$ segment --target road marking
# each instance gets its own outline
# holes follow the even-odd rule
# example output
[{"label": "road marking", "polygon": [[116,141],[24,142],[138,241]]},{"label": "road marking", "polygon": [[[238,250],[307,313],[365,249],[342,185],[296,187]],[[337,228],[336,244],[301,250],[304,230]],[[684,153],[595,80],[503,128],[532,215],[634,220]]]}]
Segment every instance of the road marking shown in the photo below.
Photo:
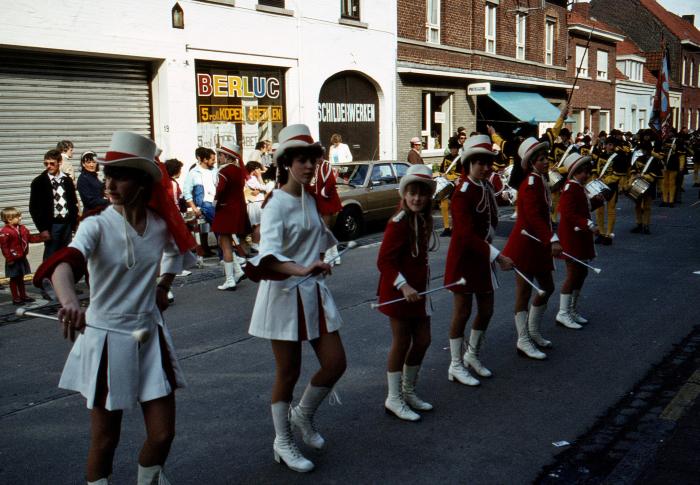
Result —
[{"label": "road marking", "polygon": [[700,368],[694,372],[694,373],[682,387],[673,399],[667,406],[662,413],[660,417],[667,420],[678,421],[693,404],[700,393]]}]

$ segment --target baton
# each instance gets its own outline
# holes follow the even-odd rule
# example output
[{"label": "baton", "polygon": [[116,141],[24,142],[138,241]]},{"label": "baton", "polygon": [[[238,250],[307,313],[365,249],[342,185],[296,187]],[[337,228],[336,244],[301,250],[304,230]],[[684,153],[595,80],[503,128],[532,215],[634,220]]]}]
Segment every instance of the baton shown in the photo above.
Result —
[{"label": "baton", "polygon": [[[574,261],[591,269],[597,274],[601,273],[602,269],[593,266],[575,257],[564,251],[562,251],[562,255]],[[540,239],[528,233],[525,229],[521,230],[521,234],[525,235],[538,242],[543,243]]]},{"label": "baton", "polygon": [[[349,241],[345,249],[340,252],[334,257],[328,261],[328,265],[342,256],[348,251],[357,247],[357,243],[354,241]],[[314,274],[310,274],[305,277],[290,287],[286,287],[281,290],[286,293],[287,293],[296,288],[301,284],[315,275]]]},{"label": "baton", "polygon": [[[418,295],[422,296],[428,294],[455,286],[460,285],[464,285],[466,282],[465,278],[460,278],[459,280],[450,284],[442,286],[438,288],[433,289],[418,293]],[[406,300],[406,297],[400,298],[381,303],[382,304],[376,303],[372,303],[371,308],[375,309],[383,306],[392,304]]]},{"label": "baton", "polygon": [[520,276],[534,289],[535,289],[538,294],[538,295],[543,296],[547,293],[546,292],[540,288],[533,282],[524,274],[520,271],[517,267],[513,266],[513,270]]}]

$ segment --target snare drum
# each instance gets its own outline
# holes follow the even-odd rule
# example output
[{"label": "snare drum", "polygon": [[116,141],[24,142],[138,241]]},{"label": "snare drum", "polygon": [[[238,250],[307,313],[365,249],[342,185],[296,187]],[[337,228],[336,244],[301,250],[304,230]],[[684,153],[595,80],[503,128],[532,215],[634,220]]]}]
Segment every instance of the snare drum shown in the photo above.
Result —
[{"label": "snare drum", "polygon": [[638,177],[634,178],[630,184],[627,193],[628,197],[635,201],[639,201],[651,187],[651,183],[639,175]]},{"label": "snare drum", "polygon": [[556,192],[560,190],[566,181],[566,179],[556,168],[549,170],[549,186],[551,192]]},{"label": "snare drum", "polygon": [[434,196],[434,200],[439,201],[450,197],[455,187],[454,183],[450,181],[444,177],[440,176],[435,177],[436,187],[435,195]]},{"label": "snare drum", "polygon": [[606,201],[611,199],[613,195],[613,191],[604,183],[600,179],[595,179],[585,184],[585,190],[589,199],[591,199],[600,194],[602,194]]}]

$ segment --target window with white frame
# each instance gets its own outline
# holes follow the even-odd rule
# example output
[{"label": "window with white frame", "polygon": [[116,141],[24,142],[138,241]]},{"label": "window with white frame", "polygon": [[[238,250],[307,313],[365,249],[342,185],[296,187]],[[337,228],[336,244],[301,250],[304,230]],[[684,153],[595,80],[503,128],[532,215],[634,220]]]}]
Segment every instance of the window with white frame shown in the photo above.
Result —
[{"label": "window with white frame", "polygon": [[585,114],[585,110],[573,110],[571,115],[574,120],[572,130],[570,130],[574,133],[583,132],[585,127],[584,118]]},{"label": "window with white frame", "polygon": [[341,0],[341,18],[356,20],[360,20],[360,0]]},{"label": "window with white frame", "polygon": [[445,148],[452,132],[452,93],[448,92],[423,92],[422,101],[422,128],[421,135],[427,150],[441,150]]},{"label": "window with white frame", "polygon": [[496,53],[496,17],[497,7],[495,4],[487,2],[485,8],[485,51],[491,53]]},{"label": "window with white frame", "polygon": [[626,109],[625,107],[621,107],[620,109],[619,107],[619,112],[617,120],[618,124],[618,128],[621,130],[625,130],[626,116]]},{"label": "window with white frame", "polygon": [[584,46],[576,45],[576,64],[577,74],[581,77],[589,77],[588,70],[588,49]]},{"label": "window with white frame", "polygon": [[637,124],[638,123],[637,116],[637,109],[633,107],[631,110],[631,130],[636,132],[639,128]]},{"label": "window with white frame", "polygon": [[690,128],[692,117],[692,109],[689,108],[687,111],[687,120],[686,127]]},{"label": "window with white frame", "polygon": [[684,57],[682,61],[681,83],[683,85],[687,84],[686,83],[686,58]]},{"label": "window with white frame", "polygon": [[597,62],[596,75],[597,79],[602,80],[608,80],[608,52],[603,50],[598,50],[596,54],[597,56]]},{"label": "window with white frame", "polygon": [[554,49],[555,29],[556,21],[551,18],[547,18],[545,28],[545,64],[552,65],[554,61]]},{"label": "window with white frame", "polygon": [[427,0],[427,11],[426,34],[426,42],[438,44],[440,43],[440,0]]},{"label": "window with white frame", "polygon": [[695,65],[693,60],[691,60],[689,74],[688,80],[689,78],[689,85],[692,86],[694,77],[694,69]]},{"label": "window with white frame", "polygon": [[637,130],[647,128],[647,111],[645,110],[640,109],[638,113],[638,123]]},{"label": "window with white frame", "polygon": [[609,133],[610,131],[610,112],[606,110],[601,110],[599,113],[599,122],[600,130],[604,130]]},{"label": "window with white frame", "polygon": [[526,20],[527,16],[523,13],[517,13],[516,16],[516,59],[525,59],[526,55]]}]

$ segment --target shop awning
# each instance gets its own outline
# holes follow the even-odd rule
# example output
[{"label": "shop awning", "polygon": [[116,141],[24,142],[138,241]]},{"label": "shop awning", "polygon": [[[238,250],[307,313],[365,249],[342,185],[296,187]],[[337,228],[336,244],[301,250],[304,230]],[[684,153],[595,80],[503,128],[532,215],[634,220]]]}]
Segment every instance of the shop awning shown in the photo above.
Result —
[{"label": "shop awning", "polygon": [[501,107],[513,115],[518,120],[532,124],[536,124],[542,122],[555,122],[558,118],[560,114],[560,110],[553,105],[538,93],[515,91],[492,91],[488,96]]}]

